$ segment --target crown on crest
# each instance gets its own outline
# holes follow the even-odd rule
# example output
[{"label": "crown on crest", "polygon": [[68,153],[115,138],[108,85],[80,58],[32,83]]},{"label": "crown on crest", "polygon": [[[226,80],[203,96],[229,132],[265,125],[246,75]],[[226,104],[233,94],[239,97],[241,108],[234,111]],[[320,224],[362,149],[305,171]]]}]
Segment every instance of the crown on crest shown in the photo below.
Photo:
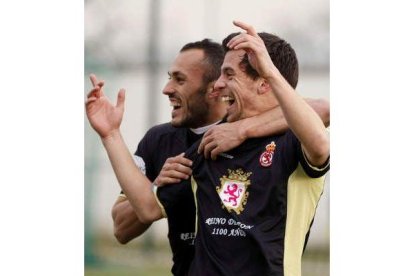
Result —
[{"label": "crown on crest", "polygon": [[252,173],[253,172],[246,172],[248,173],[243,172],[243,170],[239,168],[240,169],[235,170],[235,171],[228,169],[229,176],[227,177],[232,180],[236,180],[244,182],[246,182]]},{"label": "crown on crest", "polygon": [[270,144],[266,145],[266,151],[272,151],[273,153],[274,149],[275,151],[276,145],[273,140]]}]

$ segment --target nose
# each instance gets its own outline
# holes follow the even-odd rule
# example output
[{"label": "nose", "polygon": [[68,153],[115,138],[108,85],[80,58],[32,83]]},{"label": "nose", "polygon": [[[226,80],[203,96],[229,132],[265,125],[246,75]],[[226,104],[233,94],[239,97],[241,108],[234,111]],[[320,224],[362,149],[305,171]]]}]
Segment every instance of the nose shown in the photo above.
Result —
[{"label": "nose", "polygon": [[169,81],[165,86],[162,92],[165,95],[170,95],[174,93],[174,90],[171,84],[170,83]]},{"label": "nose", "polygon": [[225,87],[225,83],[224,80],[223,75],[220,75],[219,79],[215,82],[214,86],[214,90],[219,90],[224,88]]}]

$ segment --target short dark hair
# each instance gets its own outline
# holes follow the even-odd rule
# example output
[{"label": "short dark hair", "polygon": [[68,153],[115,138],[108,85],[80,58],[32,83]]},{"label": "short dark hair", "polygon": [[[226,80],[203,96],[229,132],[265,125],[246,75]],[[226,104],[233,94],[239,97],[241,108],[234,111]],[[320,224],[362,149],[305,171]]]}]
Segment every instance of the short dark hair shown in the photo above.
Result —
[{"label": "short dark hair", "polygon": [[[291,45],[281,38],[275,35],[266,32],[262,32],[257,34],[262,38],[273,63],[277,68],[290,85],[294,88],[296,88],[298,81],[299,70],[298,61],[294,50]],[[239,65],[244,67],[247,75],[249,76],[254,80],[258,78],[259,76],[258,72],[251,66],[248,60],[247,53],[245,55]],[[234,37],[241,33],[240,32],[236,33],[233,33],[228,36],[222,41],[222,45],[226,54],[229,50],[232,50],[227,47],[227,43]]]},{"label": "short dark hair", "polygon": [[205,58],[204,59],[205,64],[204,69],[205,69],[203,77],[204,84],[206,85],[211,82],[216,80],[220,77],[221,71],[221,66],[223,62],[224,58],[224,51],[221,45],[209,39],[202,39],[204,40],[188,43],[182,47],[181,52],[192,49],[199,49],[203,50]]}]

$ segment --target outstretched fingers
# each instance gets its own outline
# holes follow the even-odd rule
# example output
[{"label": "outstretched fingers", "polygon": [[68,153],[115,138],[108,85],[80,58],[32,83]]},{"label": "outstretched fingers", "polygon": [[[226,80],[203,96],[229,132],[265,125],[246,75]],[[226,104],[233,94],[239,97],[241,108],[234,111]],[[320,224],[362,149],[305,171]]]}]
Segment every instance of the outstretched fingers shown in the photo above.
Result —
[{"label": "outstretched fingers", "polygon": [[92,74],[91,73],[89,77],[93,87],[95,87],[92,89],[97,89],[97,91],[95,91],[96,96],[99,97],[103,96],[103,91],[101,89],[104,85],[104,80],[99,81],[96,76],[97,75]]},{"label": "outstretched fingers", "polygon": [[234,20],[233,23],[236,26],[241,28],[241,29],[245,30],[247,34],[258,37],[258,35],[256,31],[253,26],[250,25],[240,21],[236,20]]},{"label": "outstretched fingers", "polygon": [[257,32],[256,31],[253,26],[250,25],[240,21],[235,20],[233,23],[236,26],[246,31],[246,33],[241,33],[237,35],[230,40],[227,45],[230,49],[234,49],[236,50],[241,49],[245,49],[247,50],[248,54],[252,54],[250,49],[256,49],[260,44],[261,39]]},{"label": "outstretched fingers", "polygon": [[124,109],[125,99],[125,88],[124,90],[123,88],[119,90],[117,100],[116,106],[117,108],[121,108]]},{"label": "outstretched fingers", "polygon": [[98,80],[95,74],[90,74],[89,77],[92,84],[92,86],[95,86],[93,87],[97,86],[98,82]]}]

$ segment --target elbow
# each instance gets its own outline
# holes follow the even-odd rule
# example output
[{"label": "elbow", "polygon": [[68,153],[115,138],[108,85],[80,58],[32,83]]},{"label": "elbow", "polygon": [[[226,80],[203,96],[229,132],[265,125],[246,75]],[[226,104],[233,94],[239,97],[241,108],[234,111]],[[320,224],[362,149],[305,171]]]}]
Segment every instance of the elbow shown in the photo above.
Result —
[{"label": "elbow", "polygon": [[131,239],[132,238],[127,235],[120,229],[115,228],[114,231],[114,235],[116,239],[119,243],[124,245],[128,243]]},{"label": "elbow", "polygon": [[140,221],[144,224],[149,224],[153,223],[157,219],[151,211],[147,210],[142,212],[141,212],[138,214],[137,212],[137,216],[139,220]]},{"label": "elbow", "polygon": [[329,136],[324,133],[324,135],[321,135],[320,139],[318,139],[318,143],[315,145],[313,153],[313,164],[319,166],[323,165],[327,160],[330,154],[330,145]]},{"label": "elbow", "polygon": [[129,222],[128,220],[128,216],[122,213],[120,208],[121,208],[120,204],[115,204],[112,209],[113,229],[113,233],[117,241],[121,244],[125,244],[129,242],[132,238],[128,233],[128,228],[127,226]]},{"label": "elbow", "polygon": [[330,148],[329,137],[326,133],[322,132],[318,135],[313,137],[312,141],[313,142],[302,148],[306,157],[307,161],[313,166],[319,167],[324,165],[328,159],[330,154]]},{"label": "elbow", "polygon": [[129,230],[125,223],[125,222],[122,218],[118,217],[114,219],[113,232],[114,235],[117,241],[121,244],[127,244],[133,237],[130,235],[128,230]]},{"label": "elbow", "polygon": [[155,200],[153,201],[149,201],[142,205],[138,213],[138,210],[136,210],[136,214],[141,223],[149,225],[165,216],[163,214],[163,213],[160,207],[156,201]]}]

